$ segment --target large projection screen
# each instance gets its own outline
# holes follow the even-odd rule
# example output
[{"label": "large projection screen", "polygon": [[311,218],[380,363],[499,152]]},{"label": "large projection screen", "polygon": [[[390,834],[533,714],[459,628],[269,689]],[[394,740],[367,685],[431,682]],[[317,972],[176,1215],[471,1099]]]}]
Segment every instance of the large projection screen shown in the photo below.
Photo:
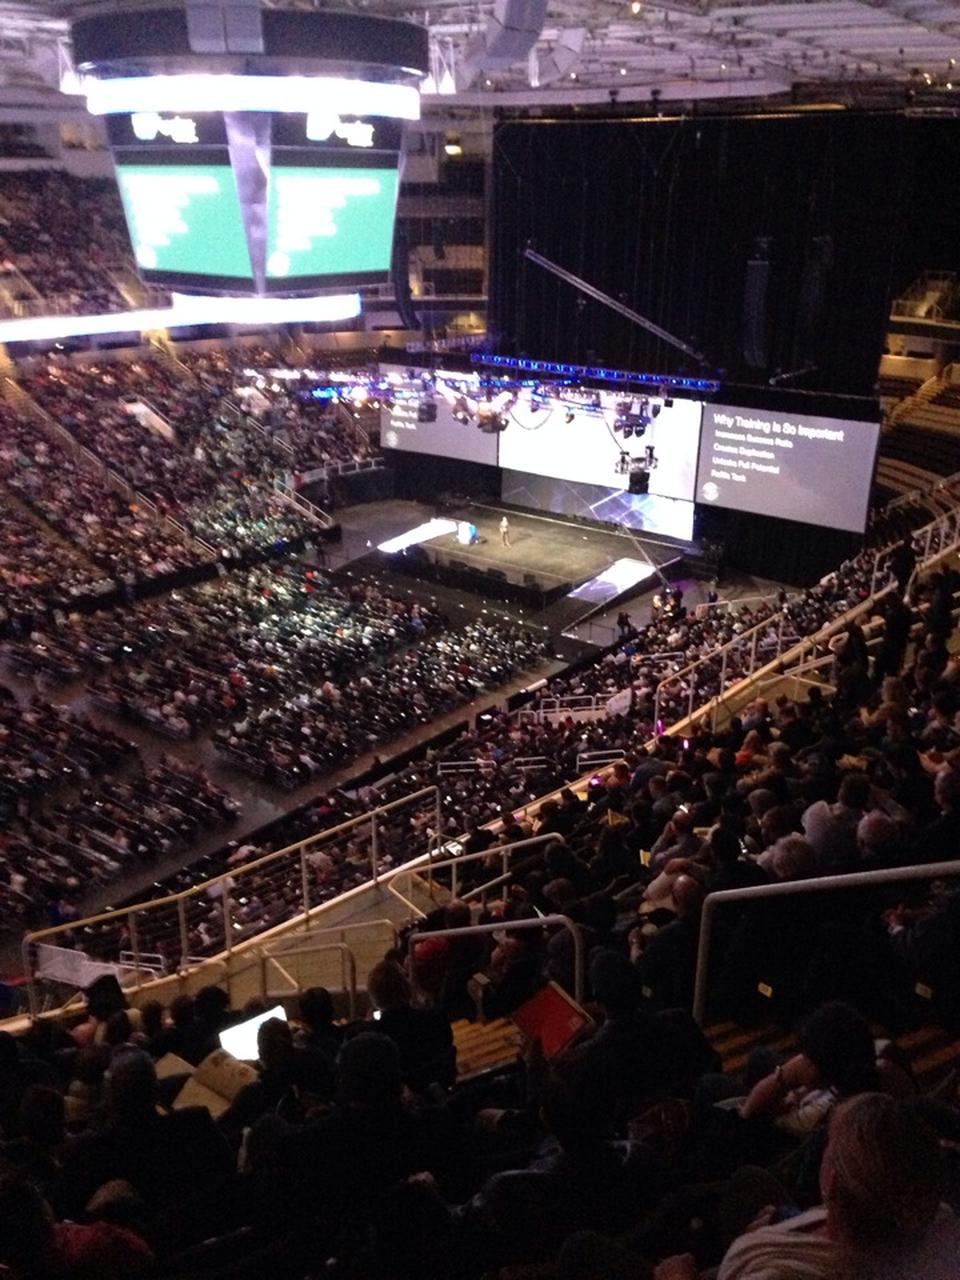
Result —
[{"label": "large projection screen", "polygon": [[703,504],[857,533],[865,529],[880,429],[878,423],[707,404],[704,409],[696,497]]},{"label": "large projection screen", "polygon": [[699,401],[582,391],[545,396],[534,388],[524,388],[506,414],[507,427],[501,438],[499,457],[501,468],[609,489],[629,490],[632,472],[646,472],[647,493],[687,501],[693,500],[702,405]]},{"label": "large projection screen", "polygon": [[381,416],[381,444],[384,449],[450,458],[493,466],[498,463],[498,433],[481,431],[476,413],[481,397],[479,374],[381,364],[380,373],[390,386],[382,401]]}]

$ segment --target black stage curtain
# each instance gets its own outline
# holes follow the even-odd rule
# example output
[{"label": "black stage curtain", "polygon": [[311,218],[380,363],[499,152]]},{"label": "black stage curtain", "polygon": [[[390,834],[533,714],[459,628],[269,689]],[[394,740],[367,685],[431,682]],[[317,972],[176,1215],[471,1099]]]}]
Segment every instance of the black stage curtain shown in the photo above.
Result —
[{"label": "black stage curtain", "polygon": [[[494,331],[503,352],[657,372],[695,371],[692,359],[522,258],[528,245],[704,352],[711,368],[725,370],[731,380],[760,381],[809,363],[817,367],[794,384],[799,388],[868,396],[874,387],[890,297],[924,267],[956,267],[960,134],[954,121],[836,111],[808,115],[788,112],[782,117],[535,121],[500,124],[495,135],[491,307]],[[761,243],[769,263],[764,316],[763,368],[756,368],[756,345],[744,331],[747,267]]]}]

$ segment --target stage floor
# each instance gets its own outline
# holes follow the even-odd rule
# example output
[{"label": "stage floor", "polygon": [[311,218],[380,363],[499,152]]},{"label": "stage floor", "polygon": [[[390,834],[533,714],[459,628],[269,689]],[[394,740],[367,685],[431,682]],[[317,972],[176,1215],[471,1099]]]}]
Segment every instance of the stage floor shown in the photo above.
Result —
[{"label": "stage floor", "polygon": [[[568,581],[574,587],[602,574],[611,564],[626,557],[649,560],[661,567],[677,561],[681,549],[605,531],[587,528],[558,519],[508,512],[511,546],[503,546],[499,531],[502,509],[469,505],[445,512],[443,516],[476,524],[482,541],[472,546],[461,546],[451,532],[427,540],[423,545],[435,548],[464,563],[483,570],[494,569],[532,574],[546,587]],[[332,556],[334,566],[366,554],[384,542],[398,538],[430,520],[435,513],[425,505],[407,501],[394,500],[340,509],[336,514],[344,532],[341,554]]]}]

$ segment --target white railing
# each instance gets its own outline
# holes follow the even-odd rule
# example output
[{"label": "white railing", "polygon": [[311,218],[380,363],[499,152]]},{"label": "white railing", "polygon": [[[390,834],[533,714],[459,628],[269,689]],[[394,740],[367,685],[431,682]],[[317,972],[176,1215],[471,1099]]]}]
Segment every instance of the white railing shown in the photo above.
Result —
[{"label": "white railing", "polygon": [[511,879],[510,863],[512,854],[518,850],[530,850],[543,846],[566,845],[566,840],[558,833],[547,833],[492,847],[477,853],[465,854],[459,841],[446,842],[440,851],[458,850],[453,856],[420,860],[406,864],[381,878],[389,892],[411,912],[412,918],[422,919],[426,914],[397,886],[406,882],[412,875],[421,878],[426,871],[428,887],[432,895],[434,877],[438,871],[450,871],[450,896],[457,899],[461,885],[461,874],[464,866],[479,862],[490,864],[500,860],[501,872],[492,879],[472,888],[462,896],[466,902],[485,895],[491,890],[505,886]]},{"label": "white railing", "polygon": [[597,750],[580,753],[577,757],[576,768],[578,775],[582,775],[601,766],[617,763],[623,760],[624,754],[622,750]]},{"label": "white railing", "polygon": [[275,478],[272,486],[275,493],[289,505],[307,518],[313,523],[325,528],[330,528],[334,522],[330,515],[295,491],[288,482]]},{"label": "white railing", "polygon": [[[36,989],[38,944],[57,945],[57,939],[71,942],[86,930],[107,924],[126,927],[128,950],[136,983],[151,975],[146,951],[140,945],[139,919],[162,913],[175,913],[179,950],[178,969],[182,969],[191,953],[187,906],[196,897],[219,897],[225,954],[230,957],[237,932],[244,929],[236,917],[237,900],[243,895],[243,883],[273,867],[297,884],[299,902],[291,903],[287,920],[301,916],[308,928],[312,911],[330,900],[310,892],[313,874],[308,855],[345,834],[367,830],[370,846],[370,884],[377,885],[383,876],[380,866],[380,819],[407,805],[422,804],[433,807],[432,823],[439,843],[443,827],[442,794],[439,787],[431,785],[307,838],[291,846],[226,871],[183,892],[101,913],[84,920],[26,933],[22,941],[23,970],[28,982],[32,1010],[40,1007]],[[73,954],[89,959],[81,951]],[[429,858],[425,853],[418,861]]]}]

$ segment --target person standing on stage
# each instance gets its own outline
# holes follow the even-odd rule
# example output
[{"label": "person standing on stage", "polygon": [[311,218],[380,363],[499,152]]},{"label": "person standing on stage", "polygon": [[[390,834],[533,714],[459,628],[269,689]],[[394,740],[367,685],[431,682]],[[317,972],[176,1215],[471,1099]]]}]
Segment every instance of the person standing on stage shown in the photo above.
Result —
[{"label": "person standing on stage", "polygon": [[502,545],[509,548],[511,546],[509,521],[507,516],[503,515],[500,522],[499,527]]}]

